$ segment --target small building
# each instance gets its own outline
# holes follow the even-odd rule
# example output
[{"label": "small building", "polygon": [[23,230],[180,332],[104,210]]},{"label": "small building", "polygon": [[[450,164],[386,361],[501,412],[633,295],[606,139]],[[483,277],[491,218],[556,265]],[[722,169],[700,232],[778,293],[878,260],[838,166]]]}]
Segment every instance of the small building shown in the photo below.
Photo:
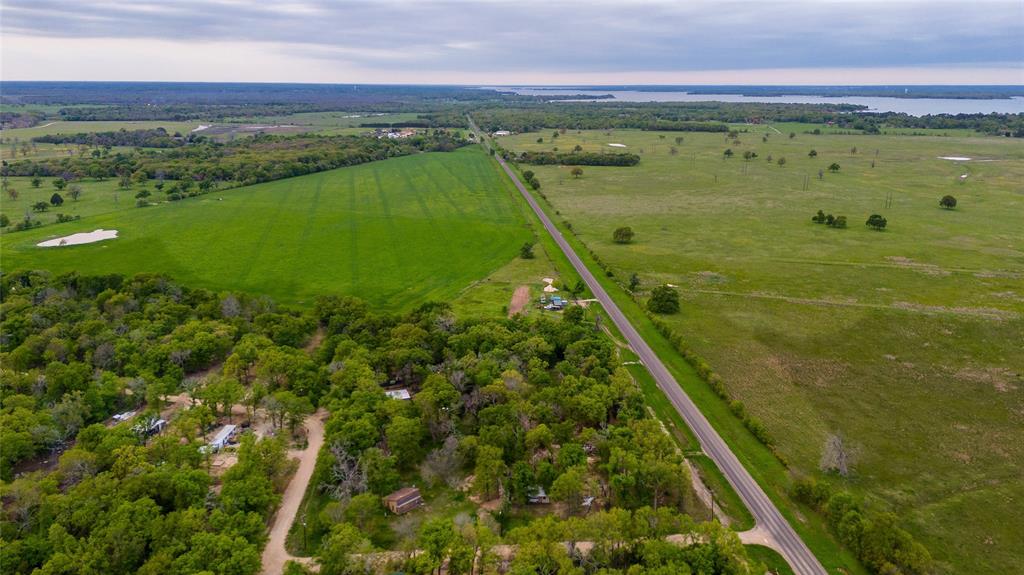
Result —
[{"label": "small building", "polygon": [[410,400],[411,396],[410,392],[404,388],[393,390],[386,390],[385,394],[390,398],[398,400]]},{"label": "small building", "polygon": [[393,513],[400,515],[417,508],[423,505],[423,499],[417,487],[406,487],[396,491],[383,498],[384,505]]},{"label": "small building", "polygon": [[236,425],[230,424],[223,426],[215,435],[213,439],[206,445],[208,451],[216,452],[228,445],[229,440],[236,428]]},{"label": "small building", "polygon": [[550,499],[543,486],[534,486],[529,491],[527,500],[529,504],[550,504]]},{"label": "small building", "polygon": [[507,130],[498,130],[493,133],[493,136],[497,137],[500,136],[507,136],[511,135],[511,132]]}]

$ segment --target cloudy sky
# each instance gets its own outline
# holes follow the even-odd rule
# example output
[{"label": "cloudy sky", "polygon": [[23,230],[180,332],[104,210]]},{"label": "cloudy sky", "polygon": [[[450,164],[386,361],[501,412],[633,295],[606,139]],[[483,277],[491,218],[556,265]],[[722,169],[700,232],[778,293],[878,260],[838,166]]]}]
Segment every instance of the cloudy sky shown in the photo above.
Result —
[{"label": "cloudy sky", "polygon": [[919,0],[856,1],[852,0],[671,1],[401,0],[356,1],[294,0],[0,0],[1,53],[0,74],[4,80],[109,80],[515,84],[627,84],[631,83],[840,84],[928,83],[947,84],[1024,84],[1024,0],[923,1]]}]

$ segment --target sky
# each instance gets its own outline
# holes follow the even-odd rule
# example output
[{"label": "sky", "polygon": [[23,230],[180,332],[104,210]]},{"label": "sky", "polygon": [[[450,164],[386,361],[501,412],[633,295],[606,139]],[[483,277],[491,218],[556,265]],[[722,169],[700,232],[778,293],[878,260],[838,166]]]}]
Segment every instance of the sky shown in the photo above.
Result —
[{"label": "sky", "polygon": [[0,0],[0,80],[87,80],[467,84],[482,85],[653,84],[1024,84],[1024,1],[819,0],[741,1],[678,0],[612,1],[506,0],[248,1],[240,0]]}]

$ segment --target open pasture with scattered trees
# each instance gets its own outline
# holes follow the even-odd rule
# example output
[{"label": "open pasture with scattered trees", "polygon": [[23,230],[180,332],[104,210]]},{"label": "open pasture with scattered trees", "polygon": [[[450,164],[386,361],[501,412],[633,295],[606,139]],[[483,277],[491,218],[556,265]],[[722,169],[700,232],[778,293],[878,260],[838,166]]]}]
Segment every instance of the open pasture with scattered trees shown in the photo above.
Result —
[{"label": "open pasture with scattered trees", "polygon": [[[132,207],[86,217],[79,221],[4,235],[4,269],[47,269],[58,272],[107,273],[162,272],[201,288],[230,289],[270,295],[283,302],[311,301],[315,295],[328,292],[358,295],[380,308],[395,309],[431,299],[446,299],[517,257],[522,244],[533,239],[507,181],[500,179],[490,159],[477,147],[446,153],[421,154],[236,189],[218,191],[176,202],[160,201],[143,208]],[[99,228],[119,230],[118,239],[81,246],[38,249],[35,244],[45,239]],[[67,199],[60,210],[76,214],[74,202]],[[121,192],[120,204],[133,206],[134,199]],[[104,193],[86,189],[83,198]]]},{"label": "open pasture with scattered trees", "polygon": [[[581,148],[586,154],[612,150],[640,155],[640,164],[630,167],[587,166],[584,178],[574,178],[568,166],[530,165],[546,199],[622,285],[644,302],[658,286],[674,285],[680,297],[680,311],[659,317],[723,379],[726,390],[758,420],[795,477],[812,476],[849,490],[877,511],[890,511],[936,559],[940,572],[1003,573],[1013,571],[1023,527],[1014,510],[1024,496],[1019,464],[1024,455],[1020,439],[1024,369],[1024,144],[1012,138],[813,134],[814,125],[733,125],[731,133],[659,132],[632,130],[567,130],[550,140],[551,128],[497,139],[509,151],[535,153]],[[636,235],[629,244],[616,243],[612,232],[627,225]]]}]

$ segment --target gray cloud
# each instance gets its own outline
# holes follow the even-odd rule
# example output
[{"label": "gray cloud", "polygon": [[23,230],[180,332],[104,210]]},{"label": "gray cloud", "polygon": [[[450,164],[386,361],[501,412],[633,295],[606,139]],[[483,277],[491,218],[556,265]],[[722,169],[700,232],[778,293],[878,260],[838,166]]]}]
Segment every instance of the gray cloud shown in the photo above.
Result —
[{"label": "gray cloud", "polygon": [[534,0],[333,2],[324,0],[265,3],[225,0],[136,1],[64,0],[5,0],[1,8],[4,34],[64,38],[159,40],[198,42],[214,40],[275,45],[286,56],[337,62],[352,67],[392,70],[486,71],[498,66],[515,71],[562,72],[686,71],[733,69],[963,65],[1020,65],[1024,58],[1024,4],[1016,0],[966,3],[906,1],[870,2],[833,1],[731,2],[539,2]]}]

